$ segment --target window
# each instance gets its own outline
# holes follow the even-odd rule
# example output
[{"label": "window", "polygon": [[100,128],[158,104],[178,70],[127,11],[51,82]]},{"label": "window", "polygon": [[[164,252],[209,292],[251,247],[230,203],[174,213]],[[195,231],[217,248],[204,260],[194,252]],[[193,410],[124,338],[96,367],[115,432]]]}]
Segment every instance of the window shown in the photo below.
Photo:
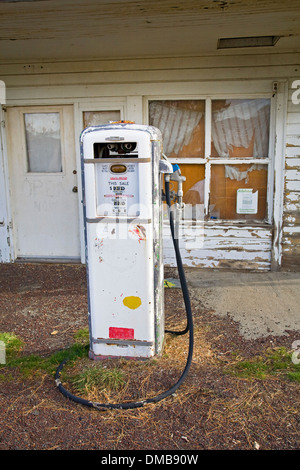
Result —
[{"label": "window", "polygon": [[150,124],[158,128],[162,132],[163,138],[164,152],[170,157],[204,157],[204,147],[205,129],[204,125],[205,107],[205,100],[183,100],[181,101],[154,101],[150,102]]},{"label": "window", "polygon": [[[162,131],[164,152],[172,162],[180,164],[181,172],[186,178],[183,188],[184,192],[184,202],[193,206],[204,205],[206,219],[237,220],[247,219],[264,221],[269,219],[268,210],[268,192],[270,173],[270,133],[271,99],[211,99],[202,100],[158,100],[149,102],[149,123]],[[201,214],[201,210],[191,212]]]},{"label": "window", "polygon": [[109,123],[111,121],[119,121],[120,119],[120,111],[118,110],[111,110],[107,111],[84,111],[83,114],[83,124],[84,128],[91,126],[93,126],[105,124]]},{"label": "window", "polygon": [[53,173],[62,172],[61,132],[60,121],[60,113],[57,112],[53,113],[24,113],[25,132],[27,159],[27,168],[28,172],[48,173]]},{"label": "window", "polygon": [[[180,161],[180,166],[182,174],[187,178],[183,185],[183,190],[185,195],[185,203],[194,206],[204,203],[204,184],[205,166],[200,164],[201,159],[203,159],[205,154],[205,100],[166,100],[164,101],[151,101],[149,106],[150,124],[158,128],[162,132],[163,140],[163,151],[171,161]],[[173,184],[171,181],[171,191]]]},{"label": "window", "polygon": [[266,99],[252,99],[248,100],[212,100],[212,107],[211,146],[211,157],[235,157],[239,158],[250,157],[261,158],[268,157],[269,141],[270,109],[270,100]]},{"label": "window", "polygon": [[211,165],[211,172],[210,210],[210,217],[214,219],[255,219],[264,220],[266,216],[267,178],[267,170],[265,165],[249,164],[243,164],[231,165],[227,164],[225,165]]}]

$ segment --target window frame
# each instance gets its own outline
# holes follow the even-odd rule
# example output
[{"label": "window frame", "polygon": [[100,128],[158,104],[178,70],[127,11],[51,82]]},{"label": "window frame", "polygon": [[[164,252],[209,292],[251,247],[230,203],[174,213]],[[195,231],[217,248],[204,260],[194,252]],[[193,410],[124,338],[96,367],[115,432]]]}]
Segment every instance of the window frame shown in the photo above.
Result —
[{"label": "window frame", "polygon": [[80,135],[84,128],[84,112],[95,112],[100,111],[98,112],[120,111],[120,120],[125,119],[125,103],[118,99],[114,99],[116,100],[111,99],[110,101],[106,100],[95,100],[94,102],[86,101],[81,102],[76,104],[74,108],[74,112],[77,117],[76,121],[78,126],[78,131],[76,132]]},{"label": "window frame", "polygon": [[[202,164],[205,168],[204,195],[204,217],[205,223],[210,225],[223,224],[263,225],[271,225],[273,221],[274,176],[275,144],[275,122],[276,104],[274,95],[270,94],[253,94],[241,93],[233,95],[231,94],[221,95],[217,94],[192,96],[188,95],[156,96],[146,96],[146,105],[147,121],[149,124],[149,105],[151,101],[178,100],[205,100],[205,137],[204,158],[194,157],[168,157],[171,163],[184,164]],[[247,157],[233,158],[215,157],[211,157],[211,142],[212,120],[212,100],[229,100],[245,99],[270,99],[270,115],[269,144],[268,157],[259,158]],[[209,219],[210,190],[211,186],[211,169],[212,165],[223,164],[221,165],[231,164],[229,165],[246,164],[256,163],[267,166],[267,187],[266,210],[266,215],[264,219],[244,219],[240,218],[232,219]]]}]

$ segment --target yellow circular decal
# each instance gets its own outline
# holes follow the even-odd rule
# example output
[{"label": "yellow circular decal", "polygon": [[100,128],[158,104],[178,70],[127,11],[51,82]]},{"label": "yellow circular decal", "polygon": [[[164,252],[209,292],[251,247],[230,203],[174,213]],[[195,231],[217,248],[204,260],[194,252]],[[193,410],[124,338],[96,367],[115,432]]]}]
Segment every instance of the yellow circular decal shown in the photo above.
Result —
[{"label": "yellow circular decal", "polygon": [[142,303],[140,297],[134,296],[128,296],[123,299],[123,304],[127,307],[131,309],[135,309],[139,307],[141,304]]}]

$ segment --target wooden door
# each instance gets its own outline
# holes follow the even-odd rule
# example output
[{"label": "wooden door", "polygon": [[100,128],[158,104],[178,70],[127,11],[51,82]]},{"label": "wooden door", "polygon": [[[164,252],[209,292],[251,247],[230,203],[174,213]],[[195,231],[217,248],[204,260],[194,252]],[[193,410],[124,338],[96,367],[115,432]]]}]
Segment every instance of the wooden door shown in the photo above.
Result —
[{"label": "wooden door", "polygon": [[75,160],[73,110],[72,106],[40,106],[38,107],[13,107],[7,109],[8,115],[7,119],[8,153],[12,197],[15,251],[18,258],[72,259],[80,257],[79,221],[76,162]]}]

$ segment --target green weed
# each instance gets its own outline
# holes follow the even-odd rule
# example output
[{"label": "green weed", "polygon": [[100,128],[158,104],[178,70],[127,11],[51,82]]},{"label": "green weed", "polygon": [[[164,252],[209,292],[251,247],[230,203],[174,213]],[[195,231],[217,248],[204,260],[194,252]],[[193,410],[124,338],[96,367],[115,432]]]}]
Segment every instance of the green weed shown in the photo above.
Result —
[{"label": "green weed", "polygon": [[76,343],[83,344],[88,344],[89,342],[89,329],[87,328],[86,328],[78,330],[74,335],[74,338],[76,342]]},{"label": "green weed", "polygon": [[287,378],[292,381],[299,382],[300,382],[300,371],[295,371],[297,372],[290,372],[287,374]]},{"label": "green weed", "polygon": [[267,368],[267,366],[263,363],[259,361],[242,361],[236,364],[235,364],[231,370],[233,371],[234,375],[238,376],[242,378],[257,378],[262,379],[266,378]]},{"label": "green weed", "polygon": [[23,346],[23,342],[15,335],[11,333],[1,333],[0,331],[0,341],[1,341],[5,343],[6,355],[6,359],[8,359],[15,356],[22,350]]},{"label": "green weed", "polygon": [[248,360],[239,360],[229,366],[227,371],[232,375],[243,378],[261,379],[265,379],[269,376],[276,376],[295,381],[300,381],[300,365],[292,363],[292,354],[283,347],[271,349],[266,351],[263,355],[252,358]]},{"label": "green weed", "polygon": [[91,392],[95,389],[100,390],[98,391],[104,390],[117,391],[123,386],[125,382],[124,377],[124,373],[120,370],[116,368],[107,369],[107,368],[102,367],[100,368],[95,368],[87,369],[71,378],[70,377],[70,381],[73,385],[76,391],[79,393],[87,394]]}]

